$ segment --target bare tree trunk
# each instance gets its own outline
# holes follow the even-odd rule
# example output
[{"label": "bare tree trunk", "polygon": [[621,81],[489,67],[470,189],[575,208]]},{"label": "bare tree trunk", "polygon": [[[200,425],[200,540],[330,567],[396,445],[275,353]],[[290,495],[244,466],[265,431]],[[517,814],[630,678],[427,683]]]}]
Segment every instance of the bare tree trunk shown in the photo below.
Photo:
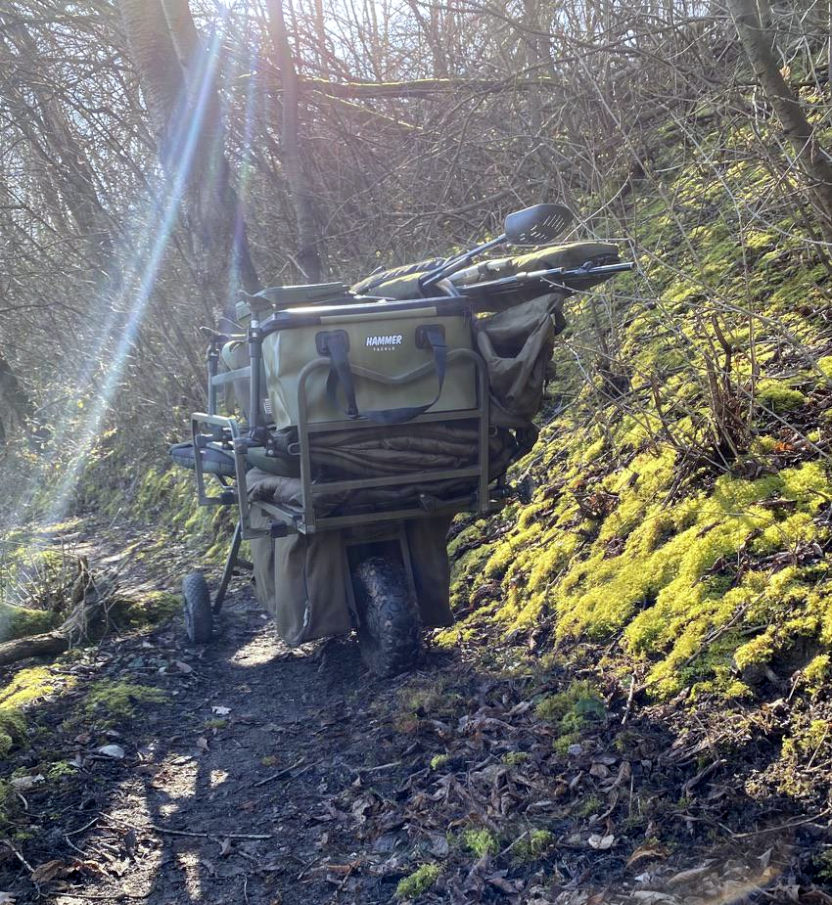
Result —
[{"label": "bare tree trunk", "polygon": [[293,203],[298,234],[298,245],[297,264],[309,281],[320,281],[322,269],[318,247],[318,238],[309,190],[301,158],[299,127],[299,88],[298,75],[288,37],[281,0],[267,0],[269,28],[272,43],[277,57],[282,79],[281,156]]},{"label": "bare tree trunk", "polygon": [[[112,286],[119,284],[120,272],[113,244],[114,228],[98,196],[93,169],[79,146],[64,110],[49,89],[48,83],[34,71],[24,86],[16,79],[7,79],[0,86],[0,93],[17,112],[16,125],[29,139],[31,145],[45,161],[72,220],[85,238],[91,265],[99,275],[103,274]],[[0,13],[0,23],[6,34],[0,36],[0,46],[13,45],[17,50],[20,58],[35,65],[39,58],[37,46],[23,21],[11,22]]]},{"label": "bare tree trunk", "polygon": [[44,441],[48,436],[48,431],[38,420],[36,409],[29,396],[6,359],[0,353],[0,449],[15,432],[24,434],[35,448],[37,441]]},{"label": "bare tree trunk", "polygon": [[231,182],[230,171],[224,152],[224,132],[214,82],[215,61],[209,49],[201,47],[186,0],[119,0],[134,66],[138,73],[157,140],[160,159],[170,179],[184,183],[186,219],[198,263],[200,287],[221,311],[229,308],[234,286],[239,282],[247,291],[257,291],[259,284],[251,256],[239,200]]},{"label": "bare tree trunk", "polygon": [[773,48],[773,39],[769,30],[767,2],[764,6],[762,0],[728,0],[728,6],[747,56],[766,95],[782,125],[784,133],[794,151],[796,158],[809,182],[810,195],[819,214],[824,237],[828,241],[832,241],[832,161],[820,144],[798,98],[786,82],[780,70]]}]

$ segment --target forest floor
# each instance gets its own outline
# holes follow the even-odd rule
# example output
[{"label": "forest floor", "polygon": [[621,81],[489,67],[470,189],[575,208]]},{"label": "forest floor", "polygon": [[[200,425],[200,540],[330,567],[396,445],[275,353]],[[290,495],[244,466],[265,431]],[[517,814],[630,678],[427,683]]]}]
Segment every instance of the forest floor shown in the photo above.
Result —
[{"label": "forest floor", "polygon": [[[429,651],[416,673],[388,681],[372,680],[362,667],[354,639],[335,640],[292,651],[283,646],[243,579],[237,579],[210,646],[189,648],[177,616],[151,629],[115,636],[49,665],[46,692],[25,707],[26,742],[13,747],[0,766],[6,797],[0,822],[0,903],[146,902],[150,905],[382,903],[410,897],[421,902],[574,904],[779,902],[832,903],[832,839],[829,810],[810,788],[788,789],[782,780],[780,716],[800,704],[776,684],[745,714],[713,702],[652,704],[597,686],[551,661],[544,670],[498,670],[480,656],[490,639],[449,652]],[[77,538],[77,551],[120,570],[122,582],[140,585],[134,591],[175,590],[189,553],[173,544],[162,562],[131,564],[124,531],[110,537],[97,531],[97,548]],[[0,683],[7,688],[43,666],[27,662],[0,672]],[[812,782],[811,755],[793,781]],[[830,730],[829,712],[811,715]],[[818,789],[828,786],[829,776],[818,775]]]}]

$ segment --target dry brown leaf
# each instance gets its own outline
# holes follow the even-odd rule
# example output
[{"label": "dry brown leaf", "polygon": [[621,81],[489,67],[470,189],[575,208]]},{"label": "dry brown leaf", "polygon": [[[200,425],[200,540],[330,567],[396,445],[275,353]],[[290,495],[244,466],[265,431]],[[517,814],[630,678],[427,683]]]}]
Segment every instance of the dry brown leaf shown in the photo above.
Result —
[{"label": "dry brown leaf", "polygon": [[51,860],[40,865],[32,871],[30,878],[35,885],[39,885],[48,883],[55,879],[66,877],[74,870],[74,866],[60,860]]},{"label": "dry brown leaf", "polygon": [[625,867],[631,867],[643,861],[666,857],[666,852],[658,846],[643,845],[634,850],[627,862]]}]

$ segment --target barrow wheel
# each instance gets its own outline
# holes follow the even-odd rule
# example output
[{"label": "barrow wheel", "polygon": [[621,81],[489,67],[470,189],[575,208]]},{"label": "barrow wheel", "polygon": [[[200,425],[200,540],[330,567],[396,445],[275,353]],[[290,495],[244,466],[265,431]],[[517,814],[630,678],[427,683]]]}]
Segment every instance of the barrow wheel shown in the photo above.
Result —
[{"label": "barrow wheel", "polygon": [[409,587],[404,568],[401,562],[377,556],[361,560],[353,571],[353,580],[359,619],[359,641],[362,658],[371,672],[380,677],[395,675],[412,667],[419,656],[419,624],[417,603]]},{"label": "barrow wheel", "polygon": [[190,642],[194,644],[204,644],[210,641],[212,632],[212,608],[209,588],[201,572],[192,572],[184,578],[183,586],[184,621],[187,635]]}]

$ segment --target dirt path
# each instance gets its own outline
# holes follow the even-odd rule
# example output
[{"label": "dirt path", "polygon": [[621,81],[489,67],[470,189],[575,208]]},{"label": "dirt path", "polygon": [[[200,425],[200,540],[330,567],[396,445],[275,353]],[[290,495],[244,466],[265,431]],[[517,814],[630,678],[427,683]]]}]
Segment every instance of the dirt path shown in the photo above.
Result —
[{"label": "dirt path", "polygon": [[[85,782],[67,794],[60,816],[29,851],[41,865],[56,860],[56,879],[67,888],[47,897],[57,903],[140,899],[154,905],[195,902],[304,903],[349,900],[361,886],[361,902],[389,902],[400,871],[393,871],[389,881],[367,869],[389,857],[389,852],[374,853],[352,826],[354,816],[332,804],[342,795],[366,787],[388,787],[402,780],[402,755],[412,740],[378,731],[371,711],[396,683],[372,684],[360,664],[356,644],[346,640],[294,653],[284,647],[247,590],[237,591],[222,617],[215,642],[202,649],[187,649],[178,621],[148,638],[106,644],[88,670],[101,680],[113,677],[162,690],[167,702],[136,704],[131,720],[102,735],[93,720],[75,736]],[[123,760],[94,753],[104,740],[125,750]],[[17,882],[12,889],[20,902],[34,900],[38,891]],[[36,792],[37,805],[55,805]],[[61,876],[79,858],[84,866]],[[361,867],[361,881],[352,875]]]},{"label": "dirt path", "polygon": [[[13,750],[0,770],[11,796],[8,821],[0,830],[0,903],[145,902],[149,905],[383,903],[393,902],[398,883],[424,864],[434,870],[419,902],[585,905],[650,903],[693,905],[716,902],[832,902],[812,879],[832,840],[828,811],[777,793],[769,772],[781,747],[776,725],[739,727],[738,715],[703,709],[691,715],[679,707],[636,707],[612,687],[605,700],[586,696],[579,675],[551,664],[544,669],[487,669],[487,638],[479,652],[430,653],[418,673],[392,681],[372,681],[361,665],[356,642],[346,639],[291,652],[282,645],[244,582],[237,581],[210,646],[189,649],[179,617],[149,633],[113,638],[53,668],[56,691],[29,711],[28,745]],[[170,582],[137,568],[135,578],[152,586]],[[99,558],[119,565],[119,555],[98,550]]]}]

